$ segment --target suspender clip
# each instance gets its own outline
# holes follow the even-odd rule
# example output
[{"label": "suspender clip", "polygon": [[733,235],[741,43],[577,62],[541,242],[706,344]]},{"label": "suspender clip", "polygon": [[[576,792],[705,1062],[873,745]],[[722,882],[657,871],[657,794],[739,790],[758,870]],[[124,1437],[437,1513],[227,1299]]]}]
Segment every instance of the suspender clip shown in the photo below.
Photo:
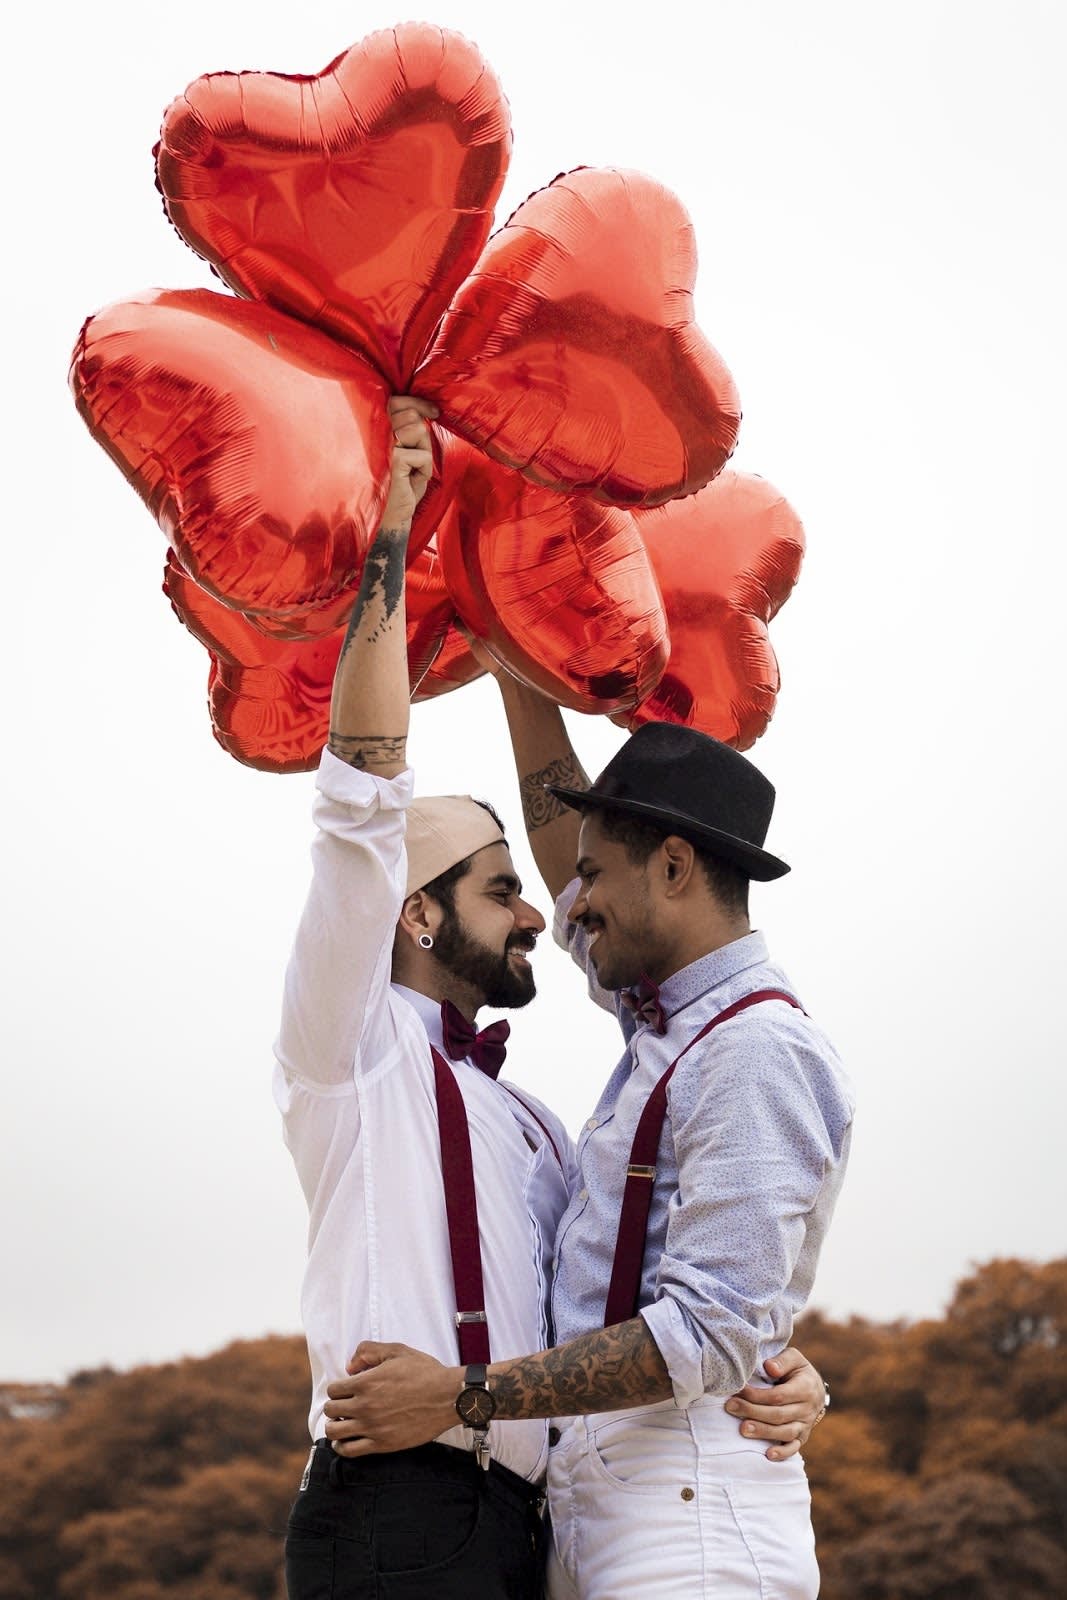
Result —
[{"label": "suspender clip", "polygon": [[470,1312],[457,1312],[455,1315],[455,1322],[457,1327],[467,1324],[487,1324],[487,1316],[484,1310],[479,1310]]},{"label": "suspender clip", "polygon": [[644,1178],[650,1180],[654,1180],[656,1176],[656,1166],[629,1164],[627,1168],[627,1177]]}]

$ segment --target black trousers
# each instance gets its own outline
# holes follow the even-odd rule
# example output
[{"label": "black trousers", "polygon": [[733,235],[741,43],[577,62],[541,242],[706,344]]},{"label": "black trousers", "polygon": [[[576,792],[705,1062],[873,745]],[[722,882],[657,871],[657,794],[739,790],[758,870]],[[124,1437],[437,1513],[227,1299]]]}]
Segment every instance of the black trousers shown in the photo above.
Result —
[{"label": "black trousers", "polygon": [[286,1541],[286,1575],[288,1600],[447,1600],[541,1600],[545,1546],[540,1494],[533,1486],[494,1462],[485,1472],[471,1454],[434,1443],[411,1450],[350,1460],[337,1456],[327,1441],[317,1440],[290,1516]]}]

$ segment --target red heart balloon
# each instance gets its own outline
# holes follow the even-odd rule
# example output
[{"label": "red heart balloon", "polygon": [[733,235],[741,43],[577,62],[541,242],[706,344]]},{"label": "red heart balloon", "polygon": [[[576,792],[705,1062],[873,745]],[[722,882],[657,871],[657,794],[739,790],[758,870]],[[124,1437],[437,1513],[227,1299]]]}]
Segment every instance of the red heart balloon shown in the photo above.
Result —
[{"label": "red heart balloon", "polygon": [[166,112],[156,153],[158,181],[168,214],[181,235],[233,289],[312,323],[359,350],[379,367],[394,392],[405,392],[411,374],[458,285],[472,269],[488,236],[511,150],[509,113],[498,81],[476,48],[461,36],[426,23],[411,23],[370,35],[312,78],[262,72],[216,73],[197,79]]},{"label": "red heart balloon", "polygon": [[559,178],[523,204],[487,246],[475,271],[459,291],[413,384],[415,392],[438,403],[444,423],[497,459],[544,486],[585,493],[605,503],[626,506],[654,505],[699,490],[720,470],[734,448],[741,413],[730,372],[693,322],[692,288],[697,264],[692,226],[678,199],[662,186],[639,173],[582,169]]},{"label": "red heart balloon", "polygon": [[[315,770],[327,738],[333,676],[347,629],[347,619],[319,636],[287,639],[268,636],[248,617],[224,605],[195,583],[172,552],[168,554],[163,586],[180,621],[210,652],[208,699],[213,732],[220,745],[243,764],[277,773]],[[409,566],[406,589],[409,678],[414,698],[422,699],[449,691],[484,672],[453,625],[455,614],[434,552],[424,550]]]},{"label": "red heart balloon", "polygon": [[614,712],[633,706],[653,690],[667,657],[666,624],[657,586],[632,514],[579,498],[569,499],[529,483],[522,476],[474,455],[437,537],[445,581],[462,621],[505,667],[561,704],[585,712]]},{"label": "red heart balloon", "polygon": [[637,522],[660,585],[670,631],[670,660],[656,688],[629,716],[613,719],[632,730],[647,721],[667,721],[694,727],[744,751],[764,733],[775,706],[780,679],[767,625],[788,597],[798,577],[805,547],[803,524],[779,492],[763,478],[726,471],[697,495],[637,515]]},{"label": "red heart balloon", "polygon": [[96,441],[110,454],[155,515],[183,565],[200,585],[236,608],[279,616],[332,602],[358,582],[369,537],[377,528],[385,499],[392,439],[386,412],[385,381],[365,362],[316,330],[261,305],[203,291],[149,293],[101,312],[84,325],[74,352],[70,379],[78,407]]},{"label": "red heart balloon", "polygon": [[465,638],[456,626],[456,611],[445,584],[441,562],[435,547],[424,551],[408,569],[405,586],[409,671],[414,701],[419,702],[442,695],[466,684],[483,675],[485,670],[471,652]]}]

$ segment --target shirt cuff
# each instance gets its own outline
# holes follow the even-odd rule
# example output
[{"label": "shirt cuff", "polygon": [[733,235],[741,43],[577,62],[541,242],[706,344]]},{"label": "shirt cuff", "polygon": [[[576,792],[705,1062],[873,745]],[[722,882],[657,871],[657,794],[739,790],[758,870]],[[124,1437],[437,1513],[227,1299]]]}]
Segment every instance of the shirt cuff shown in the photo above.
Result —
[{"label": "shirt cuff", "polygon": [[338,804],[365,810],[404,810],[413,799],[414,773],[409,767],[392,778],[384,778],[351,766],[334,755],[328,748],[323,748],[316,779],[316,788],[328,799]]},{"label": "shirt cuff", "polygon": [[705,1393],[701,1346],[691,1331],[680,1308],[670,1296],[666,1295],[640,1310],[639,1315],[645,1320],[667,1368],[676,1404],[683,1408],[692,1404]]}]

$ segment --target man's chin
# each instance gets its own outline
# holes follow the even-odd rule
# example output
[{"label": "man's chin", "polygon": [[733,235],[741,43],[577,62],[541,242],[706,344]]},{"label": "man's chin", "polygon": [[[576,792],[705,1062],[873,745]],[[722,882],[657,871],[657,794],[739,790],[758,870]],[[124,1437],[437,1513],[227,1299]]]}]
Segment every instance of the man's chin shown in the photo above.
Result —
[{"label": "man's chin", "polygon": [[484,1004],[494,1009],[520,1009],[526,1006],[535,998],[536,992],[535,980],[532,972],[522,974],[511,972],[507,981],[485,996]]}]

